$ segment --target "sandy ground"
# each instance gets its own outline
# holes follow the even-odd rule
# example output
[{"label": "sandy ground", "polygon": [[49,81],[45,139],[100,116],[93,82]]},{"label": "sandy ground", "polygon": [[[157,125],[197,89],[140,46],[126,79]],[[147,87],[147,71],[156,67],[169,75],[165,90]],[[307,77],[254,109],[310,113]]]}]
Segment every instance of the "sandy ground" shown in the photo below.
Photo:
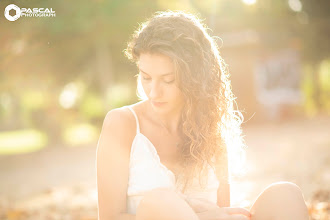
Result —
[{"label": "sandy ground", "polygon": [[249,205],[261,193],[263,189],[273,182],[282,181],[289,181],[295,183],[301,188],[306,200],[310,200],[313,194],[320,189],[330,191],[330,118],[319,118],[314,120],[301,120],[286,122],[279,124],[256,125],[247,127],[242,130],[246,133],[247,152],[247,162],[248,170],[246,176],[238,179],[238,183],[233,185],[232,189],[233,199],[233,204],[239,204],[246,199]]},{"label": "sandy ground", "polygon": [[[247,125],[243,127],[247,147],[247,172],[244,177],[236,178],[231,187],[232,201],[232,206],[250,206],[265,187],[274,182],[281,181],[288,181],[293,182],[301,188],[306,200],[310,200],[313,194],[318,190],[322,189],[330,191],[330,117],[320,117],[312,120],[307,119],[276,123]],[[0,156],[0,207],[13,207],[13,203],[19,206],[35,205],[49,201],[50,195],[55,202],[70,201],[70,205],[82,206],[87,204],[95,209],[97,201],[96,190],[96,174],[95,163],[96,143],[92,146],[74,148],[50,147],[39,152],[24,155],[6,156]],[[95,217],[95,213],[91,215]]]}]

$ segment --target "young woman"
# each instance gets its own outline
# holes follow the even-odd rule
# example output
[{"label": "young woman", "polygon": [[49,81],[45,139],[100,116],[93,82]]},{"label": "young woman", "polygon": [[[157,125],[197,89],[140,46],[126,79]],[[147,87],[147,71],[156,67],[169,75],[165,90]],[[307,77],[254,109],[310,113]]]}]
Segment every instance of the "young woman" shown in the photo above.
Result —
[{"label": "young woman", "polygon": [[97,149],[98,220],[124,219],[155,220],[233,219],[276,220],[308,220],[308,213],[301,191],[297,185],[287,182],[274,183],[265,189],[257,198],[250,210],[238,207],[230,207],[230,178],[228,166],[227,151],[235,147],[240,148],[245,146],[240,134],[240,126],[242,119],[239,112],[235,111],[233,107],[234,101],[226,65],[220,56],[214,38],[210,37],[205,26],[194,16],[188,13],[167,11],[157,13],[136,31],[125,52],[128,58],[137,63],[138,71],[138,94],[141,101],[132,105],[111,110],[105,118]]}]

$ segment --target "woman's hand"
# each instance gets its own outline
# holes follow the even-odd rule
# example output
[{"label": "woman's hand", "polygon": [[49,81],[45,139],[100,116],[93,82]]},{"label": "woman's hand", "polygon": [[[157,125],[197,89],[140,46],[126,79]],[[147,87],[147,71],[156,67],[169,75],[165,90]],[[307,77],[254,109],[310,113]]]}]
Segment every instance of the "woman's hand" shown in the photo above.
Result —
[{"label": "woman's hand", "polygon": [[185,198],[185,200],[196,213],[199,213],[207,211],[211,209],[218,208],[220,208],[217,205],[204,199],[196,198]]},{"label": "woman's hand", "polygon": [[196,213],[201,220],[248,220],[252,217],[249,211],[243,208],[223,207],[219,207],[215,204],[203,199],[198,199],[186,198],[186,201],[192,208]]},{"label": "woman's hand", "polygon": [[222,207],[216,207],[218,208],[213,208],[204,212],[196,213],[200,220],[249,220],[251,217],[251,215],[249,211],[243,208]]}]

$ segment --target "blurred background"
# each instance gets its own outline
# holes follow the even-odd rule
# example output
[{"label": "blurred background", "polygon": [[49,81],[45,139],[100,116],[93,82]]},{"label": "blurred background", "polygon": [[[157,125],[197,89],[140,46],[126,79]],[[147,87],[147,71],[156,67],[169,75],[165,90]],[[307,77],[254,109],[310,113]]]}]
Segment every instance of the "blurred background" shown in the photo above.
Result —
[{"label": "blurred background", "polygon": [[[123,51],[134,30],[155,12],[161,10],[184,10],[198,15],[209,28],[210,34],[217,37],[221,55],[229,65],[233,90],[237,98],[238,109],[242,111],[244,117],[243,132],[248,147],[246,161],[247,171],[244,176],[237,177],[231,188],[233,206],[250,207],[263,188],[276,181],[292,181],[301,187],[308,205],[311,219],[330,219],[330,60],[330,1],[326,0],[137,0],[97,0],[72,3],[61,1],[31,1],[1,0],[0,6],[0,219],[97,219],[97,202],[95,156],[97,143],[103,120],[108,110],[137,102],[136,91],[136,67],[125,58]],[[8,4],[14,4],[21,8],[52,8],[57,17],[21,17],[14,21],[8,21],[3,14]],[[11,16],[15,16],[15,11],[10,11]]]}]

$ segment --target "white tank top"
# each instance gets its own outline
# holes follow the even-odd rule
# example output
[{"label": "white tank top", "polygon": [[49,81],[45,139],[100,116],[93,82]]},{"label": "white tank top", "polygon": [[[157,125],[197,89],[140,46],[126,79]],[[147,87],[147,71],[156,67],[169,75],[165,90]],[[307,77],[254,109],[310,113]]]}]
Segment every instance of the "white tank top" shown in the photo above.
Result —
[{"label": "white tank top", "polygon": [[[181,192],[176,182],[176,178],[172,171],[160,162],[160,159],[156,149],[149,139],[140,132],[138,117],[133,109],[129,106],[127,106],[133,114],[136,120],[136,135],[133,140],[130,153],[128,186],[127,193],[127,213],[136,214],[136,210],[145,193],[156,188],[163,188],[163,187],[172,189],[178,192]],[[205,199],[215,204],[217,203],[217,191],[219,183],[214,172],[214,170],[209,167],[209,177],[208,182],[205,188],[201,188],[199,184],[198,177],[194,179],[191,187],[188,188],[183,195],[189,198],[200,198]]]}]

